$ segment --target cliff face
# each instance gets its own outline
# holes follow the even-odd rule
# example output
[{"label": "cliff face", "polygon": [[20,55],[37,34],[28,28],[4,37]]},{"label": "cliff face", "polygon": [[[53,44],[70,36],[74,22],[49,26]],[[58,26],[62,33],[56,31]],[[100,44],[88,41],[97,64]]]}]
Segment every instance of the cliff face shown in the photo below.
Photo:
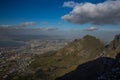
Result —
[{"label": "cliff face", "polygon": [[112,41],[107,45],[105,46],[106,54],[104,54],[108,57],[112,57],[115,58],[115,57],[119,52],[120,54],[120,34],[118,35],[116,35]]},{"label": "cliff face", "polygon": [[120,46],[120,34],[118,35],[116,35],[113,41],[112,40],[108,46],[109,49],[113,50],[117,50]]}]

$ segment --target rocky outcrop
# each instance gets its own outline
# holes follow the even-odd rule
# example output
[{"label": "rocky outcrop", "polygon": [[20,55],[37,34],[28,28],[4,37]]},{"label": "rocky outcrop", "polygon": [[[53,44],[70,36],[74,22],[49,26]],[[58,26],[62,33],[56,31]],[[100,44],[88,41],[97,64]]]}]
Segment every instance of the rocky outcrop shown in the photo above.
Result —
[{"label": "rocky outcrop", "polygon": [[120,54],[120,34],[118,35],[116,35],[112,41],[107,45],[106,45],[104,49],[106,52],[105,56],[115,58],[115,57],[119,52]]}]

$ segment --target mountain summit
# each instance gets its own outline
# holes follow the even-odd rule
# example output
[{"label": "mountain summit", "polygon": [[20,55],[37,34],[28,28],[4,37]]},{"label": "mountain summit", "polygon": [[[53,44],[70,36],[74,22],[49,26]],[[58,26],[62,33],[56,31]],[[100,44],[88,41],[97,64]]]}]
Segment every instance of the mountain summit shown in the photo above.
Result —
[{"label": "mountain summit", "polygon": [[99,55],[99,53],[102,49],[103,48],[103,44],[100,40],[95,37],[88,35],[85,36],[81,39],[75,39],[74,41],[70,43],[66,46],[58,51],[57,52],[56,54],[59,55],[68,55],[72,54],[77,56],[86,57],[90,57],[91,56],[92,58],[92,55],[96,56],[94,55]]}]

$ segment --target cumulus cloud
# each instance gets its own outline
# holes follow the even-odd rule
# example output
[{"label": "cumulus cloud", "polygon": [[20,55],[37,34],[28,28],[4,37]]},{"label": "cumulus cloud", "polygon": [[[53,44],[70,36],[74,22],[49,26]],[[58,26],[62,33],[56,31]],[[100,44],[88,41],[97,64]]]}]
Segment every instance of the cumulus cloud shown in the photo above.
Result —
[{"label": "cumulus cloud", "polygon": [[[0,25],[0,34],[15,34],[13,33],[18,34],[19,33],[24,34],[24,32],[27,33],[31,33],[36,32],[34,33],[44,32],[44,33],[57,31],[60,29],[58,28],[53,26],[45,27],[35,27],[33,26],[37,23],[33,22],[24,22],[19,24],[13,25],[7,25],[3,24],[5,25]],[[29,27],[32,26],[34,27]],[[43,23],[44,23],[44,22],[43,21]],[[46,23],[46,22],[45,21],[45,23]]]},{"label": "cumulus cloud", "polygon": [[[120,24],[120,0],[109,0],[107,1],[106,1],[102,3],[95,4],[91,3],[77,3],[73,2],[72,1],[73,5],[70,6],[74,8],[73,9],[70,13],[69,13],[63,16],[62,15],[62,19],[66,20],[66,21],[79,24],[83,24],[88,23],[100,25],[99,24],[105,25],[103,24]],[[68,6],[66,2],[66,6],[64,2],[64,6],[69,7],[70,7],[69,4]]]},{"label": "cumulus cloud", "polygon": [[100,28],[98,28],[94,26],[90,27],[86,29],[83,30],[85,31],[95,31],[99,29]]},{"label": "cumulus cloud", "polygon": [[11,25],[0,25],[0,30],[6,30],[4,29],[8,30],[12,29],[16,29],[18,28]]},{"label": "cumulus cloud", "polygon": [[26,22],[22,23],[18,25],[15,25],[19,27],[24,27],[33,26],[37,23],[34,22]]},{"label": "cumulus cloud", "polygon": [[15,25],[0,25],[0,29],[16,29],[23,28],[31,26],[33,26],[37,23],[33,22],[23,22],[23,23]]},{"label": "cumulus cloud", "polygon": [[0,25],[0,27],[9,27],[11,25]]},{"label": "cumulus cloud", "polygon": [[79,3],[75,3],[74,1],[66,1],[68,2],[64,2],[63,7],[67,7],[72,8],[76,6],[77,5],[79,5]]},{"label": "cumulus cloud", "polygon": [[52,27],[46,27],[48,28],[43,28],[43,30],[49,31],[53,31],[58,30],[58,28]]},{"label": "cumulus cloud", "polygon": [[45,25],[49,24],[48,23],[47,21],[42,21],[44,22],[40,22],[40,24]]},{"label": "cumulus cloud", "polygon": [[4,31],[8,30],[6,31],[14,30],[12,31],[16,30],[14,31],[19,30],[30,30],[28,31],[32,30],[33,32],[33,30],[38,31],[54,31],[58,30],[58,28],[51,26],[52,27],[39,28],[27,28],[25,27],[34,26],[36,24],[33,22],[24,22],[26,23],[22,23],[17,25],[0,25],[0,30]]},{"label": "cumulus cloud", "polygon": [[63,22],[58,22],[58,25],[61,25],[62,23]]}]

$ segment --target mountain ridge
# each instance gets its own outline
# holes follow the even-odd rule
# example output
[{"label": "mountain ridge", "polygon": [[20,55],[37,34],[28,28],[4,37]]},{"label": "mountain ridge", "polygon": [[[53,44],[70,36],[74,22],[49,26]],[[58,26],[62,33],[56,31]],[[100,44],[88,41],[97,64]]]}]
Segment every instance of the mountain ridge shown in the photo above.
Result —
[{"label": "mountain ridge", "polygon": [[[76,39],[72,42],[67,45],[63,48],[57,51],[51,51],[41,55],[35,55],[31,63],[28,67],[27,70],[28,70],[26,75],[25,73],[27,72],[25,71],[22,73],[25,74],[25,75],[21,75],[21,73],[12,73],[4,80],[28,80],[53,80],[58,79],[61,77],[65,77],[63,76],[70,73],[70,72],[78,69],[79,70],[78,66],[86,63],[91,65],[89,65],[85,66],[86,70],[90,70],[95,69],[96,65],[97,66],[97,70],[95,71],[99,70],[99,66],[98,65],[104,66],[104,61],[108,66],[109,64],[109,62],[113,62],[111,60],[115,60],[115,56],[120,52],[120,47],[119,43],[120,39],[115,37],[113,41],[109,42],[111,43],[105,46],[100,40],[95,37],[88,35],[87,35],[82,38],[83,39]],[[112,50],[113,46],[114,46],[117,48]],[[78,80],[80,79],[76,79],[70,78],[74,80]],[[90,76],[92,72],[93,73],[95,73],[90,71]],[[59,79],[61,80],[67,80],[65,79]],[[81,75],[74,73],[79,76]],[[101,75],[100,75],[96,77],[103,76]],[[79,69],[83,69],[84,69],[83,67]],[[84,75],[86,78],[87,76],[86,74],[86,76]],[[17,76],[17,79],[13,79],[16,78]],[[101,67],[100,70],[102,70]],[[83,74],[85,74],[84,73],[80,73]],[[120,36],[119,34],[118,36]],[[95,61],[95,65],[94,63]],[[84,70],[82,71],[84,72]],[[83,78],[82,80],[84,80]],[[110,58],[110,61],[109,60]]]}]

